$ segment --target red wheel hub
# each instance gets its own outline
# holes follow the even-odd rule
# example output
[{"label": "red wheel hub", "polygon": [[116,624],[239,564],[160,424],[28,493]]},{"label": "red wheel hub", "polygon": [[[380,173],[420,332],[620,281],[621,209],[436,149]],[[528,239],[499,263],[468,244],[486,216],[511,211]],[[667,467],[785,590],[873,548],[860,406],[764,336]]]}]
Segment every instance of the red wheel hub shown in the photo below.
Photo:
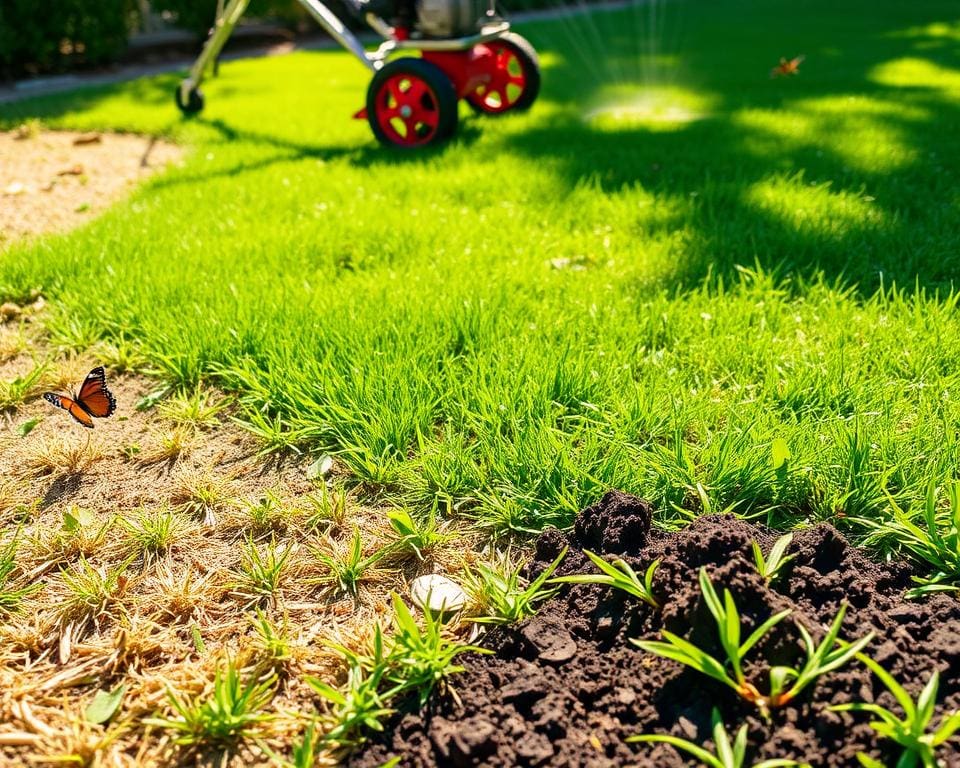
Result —
[{"label": "red wheel hub", "polygon": [[470,96],[470,100],[479,108],[490,113],[504,112],[512,107],[518,100],[526,87],[527,81],[522,64],[512,47],[497,41],[486,44],[492,54],[492,61],[487,70],[489,81],[480,87]]},{"label": "red wheel hub", "polygon": [[428,84],[414,75],[396,74],[384,81],[375,98],[375,117],[380,127],[393,143],[404,146],[416,146],[428,143],[435,136],[439,122],[438,98]]}]

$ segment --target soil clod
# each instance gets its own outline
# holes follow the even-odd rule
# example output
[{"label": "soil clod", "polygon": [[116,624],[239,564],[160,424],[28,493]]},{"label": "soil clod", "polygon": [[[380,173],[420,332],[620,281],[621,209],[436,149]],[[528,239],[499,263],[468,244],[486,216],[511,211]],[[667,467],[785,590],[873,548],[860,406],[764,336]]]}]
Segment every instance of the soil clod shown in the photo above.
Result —
[{"label": "soil clod", "polygon": [[[830,712],[829,705],[861,700],[897,707],[880,682],[858,661],[820,678],[787,706],[773,710],[768,721],[729,688],[689,668],[640,650],[629,639],[658,639],[664,626],[722,658],[714,621],[704,606],[697,580],[698,568],[705,566],[715,587],[732,591],[746,632],[784,608],[793,612],[747,656],[746,676],[766,691],[770,665],[799,663],[802,652],[797,624],[802,623],[818,642],[844,602],[849,605],[840,637],[852,641],[873,630],[877,636],[865,650],[916,696],[934,668],[942,671],[938,714],[960,707],[960,602],[938,593],[916,602],[903,596],[911,584],[909,567],[874,563],[832,527],[823,524],[797,534],[789,551],[797,556],[770,585],[758,575],[750,553],[751,541],[772,542],[774,533],[728,516],[706,516],[680,532],[662,533],[650,528],[652,508],[645,502],[615,490],[582,513],[569,537],[553,529],[539,536],[529,574],[538,573],[568,543],[572,549],[557,574],[592,571],[581,549],[621,557],[638,569],[661,557],[654,585],[665,606],[662,612],[603,585],[568,586],[544,604],[537,616],[519,625],[492,630],[483,643],[495,653],[462,657],[467,671],[453,681],[457,694],[435,701],[428,711],[399,713],[386,731],[350,760],[352,768],[372,768],[397,755],[401,766],[525,766],[678,768],[697,764],[667,745],[627,744],[626,737],[642,733],[672,734],[703,744],[710,740],[712,708],[718,707],[730,734],[746,722],[749,734],[748,762],[787,757],[822,768],[848,768],[857,764],[858,751],[892,766],[900,756],[900,747],[877,738],[866,717]],[[960,750],[951,742],[937,753],[945,766],[960,766]]]}]

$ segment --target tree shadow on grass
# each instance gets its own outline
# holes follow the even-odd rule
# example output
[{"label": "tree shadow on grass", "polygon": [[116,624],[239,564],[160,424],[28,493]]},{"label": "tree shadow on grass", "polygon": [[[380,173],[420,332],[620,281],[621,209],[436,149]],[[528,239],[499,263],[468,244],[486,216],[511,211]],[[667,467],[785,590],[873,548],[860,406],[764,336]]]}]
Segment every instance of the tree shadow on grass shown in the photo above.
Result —
[{"label": "tree shadow on grass", "polygon": [[[550,165],[571,189],[589,183],[610,196],[638,187],[654,196],[655,203],[627,222],[611,222],[643,236],[663,203],[673,211],[669,226],[684,234],[674,267],[660,278],[669,284],[694,285],[708,275],[724,278],[743,265],[855,284],[864,294],[891,282],[939,289],[951,286],[960,265],[957,181],[960,117],[960,30],[943,2],[912,9],[857,2],[832,14],[823,2],[811,0],[793,18],[775,19],[789,10],[783,3],[762,8],[750,0],[729,0],[716,8],[694,0],[676,0],[675,12],[707,14],[679,54],[695,95],[710,105],[703,116],[670,122],[650,119],[646,102],[661,84],[656,82],[619,83],[612,108],[589,120],[583,114],[603,104],[596,79],[576,54],[549,63],[545,70],[546,95],[568,107],[558,119],[506,135],[505,148]],[[608,38],[613,54],[605,69],[620,73],[638,70],[636,46],[612,20]],[[804,49],[809,54],[797,78],[770,80],[764,65],[776,63],[775,50],[791,56]],[[775,40],[757,39],[757,29],[770,29]],[[718,48],[713,37],[728,40],[728,47]],[[666,83],[666,91],[676,90],[677,80]]]}]

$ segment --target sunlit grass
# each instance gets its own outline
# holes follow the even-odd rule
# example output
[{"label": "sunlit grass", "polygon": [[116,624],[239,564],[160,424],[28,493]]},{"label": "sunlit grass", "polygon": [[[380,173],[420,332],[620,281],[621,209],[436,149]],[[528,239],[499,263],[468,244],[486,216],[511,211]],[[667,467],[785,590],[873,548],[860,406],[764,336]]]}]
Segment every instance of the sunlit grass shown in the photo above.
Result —
[{"label": "sunlit grass", "polygon": [[[950,48],[916,48],[954,33],[953,8],[946,0],[918,4],[856,1],[842,13],[825,0],[807,4],[681,0],[661,6],[683,29],[646,54],[635,8],[523,29],[544,53],[544,96],[529,115],[495,121],[463,115],[460,135],[444,150],[402,156],[376,148],[364,123],[348,119],[362,103],[368,74],[343,52],[316,52],[225,64],[206,88],[207,110],[196,121],[179,120],[170,96],[177,77],[166,76],[13,105],[2,120],[40,117],[48,125],[164,132],[191,147],[184,167],[171,170],[79,232],[7,249],[0,258],[0,293],[16,296],[40,286],[55,311],[55,341],[68,350],[97,339],[130,341],[187,405],[201,380],[227,389],[266,453],[330,452],[361,496],[385,498],[421,514],[434,505],[469,516],[494,535],[569,524],[575,512],[613,485],[652,498],[665,524],[679,524],[702,510],[732,509],[779,524],[879,515],[892,495],[909,509],[932,479],[953,474],[960,455],[953,427],[960,417],[955,277],[959,268],[957,67]],[[199,519],[232,506],[225,488],[186,481],[178,505]],[[334,533],[348,526],[346,507],[324,504],[311,521]],[[807,56],[795,78],[771,79],[769,67],[800,52]],[[771,466],[773,441],[790,446],[787,469]],[[220,418],[199,401],[186,410],[189,422]],[[598,103],[614,107],[585,121]]]}]

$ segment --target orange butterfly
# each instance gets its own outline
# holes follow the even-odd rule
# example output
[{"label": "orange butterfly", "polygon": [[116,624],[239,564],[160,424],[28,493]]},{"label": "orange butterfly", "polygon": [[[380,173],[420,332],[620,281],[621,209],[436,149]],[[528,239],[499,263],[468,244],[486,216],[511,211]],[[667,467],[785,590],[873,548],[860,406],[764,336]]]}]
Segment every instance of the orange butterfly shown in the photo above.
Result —
[{"label": "orange butterfly", "polygon": [[105,418],[113,414],[116,409],[116,400],[106,385],[104,366],[97,366],[87,375],[80,389],[79,394],[71,397],[50,392],[43,394],[44,399],[56,406],[69,412],[74,419],[84,426],[92,429],[94,426],[92,418]]},{"label": "orange butterfly", "polygon": [[798,74],[799,70],[799,66],[805,59],[805,55],[800,55],[788,61],[781,56],[779,64],[772,69],[770,73],[771,78],[784,77]]}]

